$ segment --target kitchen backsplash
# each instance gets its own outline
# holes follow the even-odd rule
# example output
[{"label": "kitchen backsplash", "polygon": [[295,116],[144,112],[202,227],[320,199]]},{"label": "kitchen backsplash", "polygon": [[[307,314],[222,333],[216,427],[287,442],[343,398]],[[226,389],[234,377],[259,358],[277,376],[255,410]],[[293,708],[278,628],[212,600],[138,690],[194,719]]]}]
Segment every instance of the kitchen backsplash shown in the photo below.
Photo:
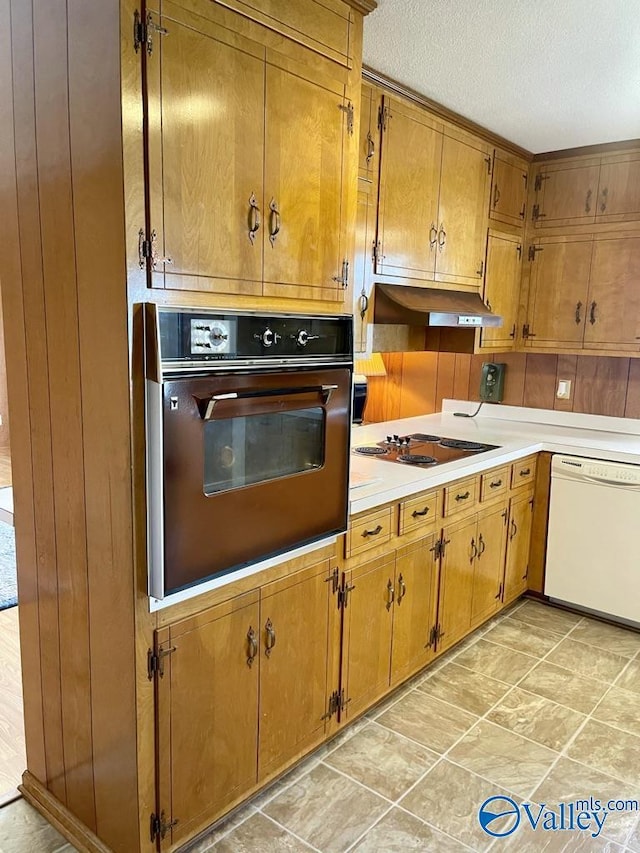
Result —
[{"label": "kitchen backsplash", "polygon": [[[365,416],[367,423],[439,412],[444,398],[477,400],[482,363],[491,361],[507,363],[504,404],[621,417],[640,418],[640,359],[610,357],[515,353],[497,353],[493,356],[427,352],[383,353],[387,376],[369,378],[369,396]],[[571,398],[567,400],[555,398],[558,379],[571,380]]]}]

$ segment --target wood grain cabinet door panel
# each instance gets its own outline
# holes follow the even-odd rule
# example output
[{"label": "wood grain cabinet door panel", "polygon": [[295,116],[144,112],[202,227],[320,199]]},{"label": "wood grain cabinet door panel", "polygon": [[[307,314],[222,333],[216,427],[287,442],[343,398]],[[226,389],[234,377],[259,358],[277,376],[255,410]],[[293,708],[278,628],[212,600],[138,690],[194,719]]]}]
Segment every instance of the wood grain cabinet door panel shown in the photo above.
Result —
[{"label": "wood grain cabinet door panel", "polygon": [[595,222],[600,168],[600,159],[596,158],[592,160],[563,163],[554,163],[542,166],[533,176],[534,199],[531,214],[535,228],[570,225],[589,224]]},{"label": "wood grain cabinet door panel", "polygon": [[163,632],[167,637],[161,648],[175,650],[162,658],[163,676],[157,679],[158,689],[157,699],[160,797],[164,808],[171,808],[171,817],[179,822],[171,829],[171,842],[176,844],[194,834],[200,826],[204,826],[229,803],[256,784],[256,768],[258,729],[258,699],[259,657],[256,653],[250,667],[247,660],[253,655],[248,633],[259,633],[258,593],[248,593],[202,614],[180,622]]},{"label": "wood grain cabinet door panel", "polygon": [[436,280],[478,286],[482,285],[487,233],[487,203],[490,181],[489,167],[491,162],[488,148],[481,148],[445,135],[443,143],[438,220],[438,244],[436,256]]},{"label": "wood grain cabinet door panel", "polygon": [[471,616],[471,627],[479,625],[496,612],[501,606],[502,586],[504,571],[508,513],[507,502],[492,511],[480,514],[478,521],[477,552],[474,564]]},{"label": "wood grain cabinet door panel", "polygon": [[502,349],[515,347],[516,329],[518,314],[523,247],[520,238],[511,235],[490,232],[488,237],[484,300],[494,313],[504,318],[502,326],[482,328],[480,334],[481,348],[499,347]]},{"label": "wood grain cabinet door panel", "polygon": [[510,602],[526,591],[528,585],[527,581],[533,509],[533,496],[529,493],[521,497],[512,499],[510,504],[505,573],[503,599],[505,604]]},{"label": "wood grain cabinet door panel", "polygon": [[323,739],[325,728],[324,714],[327,710],[327,674],[330,590],[328,565],[310,569],[283,581],[277,581],[262,588],[260,608],[260,702],[259,779],[263,778],[295,756]]},{"label": "wood grain cabinet door panel", "polygon": [[347,702],[342,719],[352,719],[389,690],[393,612],[395,567],[393,554],[372,561],[347,573],[345,585],[351,588],[344,611],[343,646],[343,669],[342,678]]},{"label": "wood grain cabinet door panel", "polygon": [[474,559],[477,552],[477,522],[475,513],[470,519],[447,526],[443,529],[442,537],[445,544],[444,556],[441,560],[438,620],[439,636],[437,650],[441,651],[453,645],[470,631],[473,587]]},{"label": "wood grain cabinet door panel", "polygon": [[604,237],[594,240],[584,340],[585,348],[599,349],[604,345],[613,345],[617,348],[640,349],[640,237]]},{"label": "wood grain cabinet door panel", "polygon": [[442,126],[421,110],[386,96],[383,100],[383,123],[378,220],[378,251],[375,271],[380,274],[434,280],[438,227],[438,207],[442,143]]},{"label": "wood grain cabinet door panel", "polygon": [[490,219],[518,226],[524,225],[526,211],[527,179],[527,165],[525,161],[515,163],[506,157],[512,157],[496,150],[494,157],[489,213]]},{"label": "wood grain cabinet door panel", "polygon": [[640,156],[637,152],[633,154],[620,155],[611,161],[601,164],[596,216],[596,222],[609,222],[635,220],[640,219]]},{"label": "wood grain cabinet door panel", "polygon": [[397,551],[395,581],[395,597],[393,618],[391,670],[391,685],[399,684],[428,663],[434,655],[435,646],[430,635],[436,620],[438,577],[438,564],[434,555],[435,534],[432,534],[414,545]]},{"label": "wood grain cabinet door panel", "polygon": [[315,288],[318,298],[343,299],[344,288],[339,280],[347,250],[342,217],[345,185],[342,174],[349,158],[345,143],[349,134],[344,84],[326,79],[324,85],[299,75],[295,66],[288,70],[268,63],[266,83],[265,190],[265,226],[263,231],[265,295],[295,295],[294,286],[300,296],[310,296]]},{"label": "wood grain cabinet door panel", "polygon": [[152,226],[158,234],[157,253],[172,262],[155,264],[152,275],[152,285],[213,291],[261,293],[263,236],[265,217],[263,194],[265,49],[168,2],[160,24],[169,31],[168,37],[154,39],[154,52],[148,62],[150,204]]},{"label": "wood grain cabinet door panel", "polygon": [[531,265],[531,279],[527,320],[530,327],[531,337],[525,340],[525,345],[537,347],[560,345],[578,347],[582,345],[587,310],[588,289],[592,249],[591,234],[578,237],[535,241],[535,259]]}]

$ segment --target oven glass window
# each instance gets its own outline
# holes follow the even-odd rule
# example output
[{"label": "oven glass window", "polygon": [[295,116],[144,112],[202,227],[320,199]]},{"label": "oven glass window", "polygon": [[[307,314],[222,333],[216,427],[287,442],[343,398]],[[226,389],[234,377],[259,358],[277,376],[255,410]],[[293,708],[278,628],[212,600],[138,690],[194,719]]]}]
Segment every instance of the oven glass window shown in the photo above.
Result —
[{"label": "oven glass window", "polygon": [[209,495],[320,468],[324,463],[325,425],[324,411],[321,406],[298,410],[254,415],[209,421],[204,424],[204,494]]}]

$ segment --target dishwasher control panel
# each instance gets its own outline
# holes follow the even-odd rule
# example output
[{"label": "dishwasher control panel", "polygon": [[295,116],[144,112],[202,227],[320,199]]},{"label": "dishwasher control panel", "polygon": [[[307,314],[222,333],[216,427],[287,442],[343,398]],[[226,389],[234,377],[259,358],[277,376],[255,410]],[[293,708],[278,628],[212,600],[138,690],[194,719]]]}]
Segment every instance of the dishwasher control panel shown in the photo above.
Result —
[{"label": "dishwasher control panel", "polygon": [[554,473],[564,475],[616,484],[634,486],[640,486],[640,465],[636,465],[588,459],[583,459],[576,457],[561,457],[554,458],[553,469]]}]

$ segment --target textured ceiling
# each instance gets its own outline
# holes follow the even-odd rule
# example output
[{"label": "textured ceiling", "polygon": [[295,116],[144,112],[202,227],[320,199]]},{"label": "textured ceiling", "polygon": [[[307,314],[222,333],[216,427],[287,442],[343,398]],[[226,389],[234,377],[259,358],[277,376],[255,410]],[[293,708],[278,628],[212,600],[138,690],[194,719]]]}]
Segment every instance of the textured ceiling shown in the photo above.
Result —
[{"label": "textured ceiling", "polygon": [[364,63],[533,152],[539,152],[640,137],[640,0],[528,0],[378,0],[378,9],[365,18]]}]

